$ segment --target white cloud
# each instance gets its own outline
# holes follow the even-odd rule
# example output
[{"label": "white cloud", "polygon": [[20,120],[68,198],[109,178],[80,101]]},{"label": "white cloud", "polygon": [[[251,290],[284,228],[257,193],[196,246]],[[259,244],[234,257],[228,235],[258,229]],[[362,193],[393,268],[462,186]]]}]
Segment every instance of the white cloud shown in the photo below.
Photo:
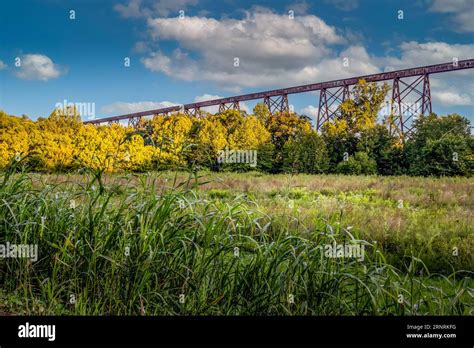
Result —
[{"label": "white cloud", "polygon": [[144,101],[139,102],[131,102],[133,103],[125,102],[116,102],[102,107],[102,112],[109,114],[126,114],[130,113],[150,110],[180,105],[180,104],[175,103],[167,101],[160,102]]},{"label": "white cloud", "polygon": [[[413,41],[405,42],[381,56],[370,55],[364,46],[360,44],[353,34],[329,25],[317,16],[311,15],[298,15],[292,20],[285,14],[280,15],[261,7],[253,8],[253,12],[245,12],[243,19],[225,18],[220,19],[192,16],[182,18],[147,18],[148,32],[152,43],[158,44],[164,40],[174,42],[178,47],[171,52],[157,51],[151,52],[141,60],[147,69],[186,81],[209,81],[217,83],[220,87],[237,94],[244,88],[273,88],[293,86],[412,67],[421,66],[472,58],[474,54],[474,44],[451,44],[444,42],[421,42]],[[474,92],[469,84],[472,79],[472,70],[430,75],[433,99],[447,104],[446,90],[463,97],[450,99],[454,103],[474,103]]]},{"label": "white cloud", "polygon": [[442,90],[435,93],[433,97],[434,101],[438,102],[444,106],[454,106],[473,105],[473,98],[469,95],[464,93],[460,93],[455,91],[446,90]]},{"label": "white cloud", "polygon": [[153,2],[152,8],[154,12],[161,16],[167,16],[175,12],[177,16],[180,10],[184,10],[190,6],[194,6],[198,4],[198,0],[159,0]]},{"label": "white cloud", "polygon": [[[367,62],[368,55],[363,47],[355,46],[348,48],[339,56],[333,47],[346,41],[334,27],[328,25],[318,17],[310,15],[296,17],[292,20],[286,15],[279,15],[260,8],[252,13],[247,12],[244,19],[220,19],[197,17],[148,19],[149,32],[154,41],[169,40],[179,43],[179,47],[170,54],[157,51],[142,59],[142,63],[150,70],[188,81],[205,80],[217,82],[220,86],[234,91],[241,87],[281,86],[295,84],[309,83],[343,75],[348,76],[355,73],[365,74],[377,71],[377,67]],[[351,65],[345,69],[342,65],[342,57],[351,55]],[[209,42],[212,42],[212,49],[209,49]]]},{"label": "white cloud", "polygon": [[205,95],[197,96],[194,98],[194,102],[200,102],[212,100],[217,99],[223,98],[222,97],[218,95],[204,94]]},{"label": "white cloud", "polygon": [[123,17],[128,18],[151,17],[156,15],[161,16],[167,16],[174,13],[178,17],[179,11],[184,10],[190,6],[196,6],[199,0],[158,0],[154,1],[146,0],[145,1],[139,0],[129,0],[127,3],[114,5],[114,9]]},{"label": "white cloud", "polygon": [[150,51],[150,48],[149,48],[147,43],[143,41],[139,41],[135,43],[134,48],[133,47],[134,52],[139,53],[145,53]]},{"label": "white cloud", "polygon": [[451,27],[452,30],[458,32],[474,32],[474,8],[472,0],[455,0],[451,1],[447,0],[433,0],[432,4],[430,8],[431,12],[445,13],[450,15]]},{"label": "white cloud", "polygon": [[189,81],[196,80],[199,73],[199,69],[194,61],[190,60],[187,54],[178,49],[176,49],[170,57],[159,52],[152,52],[149,57],[140,59],[145,67],[154,72],[162,72],[169,76],[183,80]]},{"label": "white cloud", "polygon": [[21,57],[21,65],[16,73],[16,76],[21,79],[28,80],[40,80],[45,81],[59,77],[63,73],[58,65],[54,64],[52,60],[45,55],[39,54],[26,54]]},{"label": "white cloud", "polygon": [[420,43],[416,41],[412,41],[408,42],[404,42],[400,45],[401,57],[382,57],[381,63],[396,68],[402,68],[450,62],[455,58],[458,60],[469,59],[474,56],[474,44],[451,44],[444,42],[434,42]]},{"label": "white cloud", "polygon": [[311,119],[315,120],[317,119],[318,111],[318,107],[311,105],[309,105],[301,109],[301,114],[303,114],[310,117]]},{"label": "white cloud", "polygon": [[7,66],[4,62],[0,60],[0,70],[5,69]]},{"label": "white cloud", "polygon": [[[223,97],[217,95],[203,94],[205,95],[197,96],[194,98],[194,102],[201,102],[215,99],[219,99]],[[217,105],[218,106],[213,106],[202,108],[202,110],[213,114],[217,113],[219,110],[219,106]]]},{"label": "white cloud", "polygon": [[144,16],[144,14],[141,9],[140,6],[141,4],[141,0],[131,0],[126,4],[116,4],[113,9],[120,13],[121,16],[125,18],[136,18]]}]

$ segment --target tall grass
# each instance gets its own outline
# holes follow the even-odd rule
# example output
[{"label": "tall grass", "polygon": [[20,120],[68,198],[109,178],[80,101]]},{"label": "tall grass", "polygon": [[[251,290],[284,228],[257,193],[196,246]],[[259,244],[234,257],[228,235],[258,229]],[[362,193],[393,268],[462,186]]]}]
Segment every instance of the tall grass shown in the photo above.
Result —
[{"label": "tall grass", "polygon": [[[137,177],[123,176],[118,182],[105,185],[100,173],[90,171],[83,174],[84,182],[34,185],[29,175],[9,171],[3,173],[0,182],[0,243],[35,244],[39,245],[39,260],[35,262],[20,258],[0,259],[0,311],[28,314],[126,315],[398,315],[410,314],[464,315],[473,313],[471,272],[454,273],[449,276],[432,275],[419,259],[406,255],[411,260],[405,269],[397,269],[386,262],[386,258],[376,245],[363,240],[342,226],[331,226],[321,219],[317,228],[312,228],[301,234],[294,234],[291,225],[276,224],[272,217],[261,212],[257,204],[241,195],[229,202],[210,199],[197,189],[195,176],[180,184],[170,179],[168,189],[157,185],[155,174]],[[365,258],[363,262],[348,258],[328,258],[321,247],[334,242],[341,243],[359,242],[365,245]],[[132,180],[139,184],[123,185],[123,180]]]}]

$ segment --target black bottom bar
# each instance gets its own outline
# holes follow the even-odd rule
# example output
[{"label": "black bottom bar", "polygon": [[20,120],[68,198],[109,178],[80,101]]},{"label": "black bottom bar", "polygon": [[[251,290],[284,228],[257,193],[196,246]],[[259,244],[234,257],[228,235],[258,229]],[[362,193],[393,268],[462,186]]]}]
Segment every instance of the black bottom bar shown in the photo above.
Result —
[{"label": "black bottom bar", "polygon": [[[440,345],[472,347],[474,340],[474,317],[40,317],[10,316],[0,318],[0,346],[3,348],[19,344],[41,346],[50,345],[87,344],[139,345],[152,344],[166,345],[173,344],[190,344],[194,346],[201,344],[217,344],[221,345],[238,344],[283,344],[289,346],[300,344],[314,344],[351,346],[364,345],[397,345],[435,346]],[[33,336],[43,334],[43,338],[23,337],[18,336]],[[51,327],[47,327],[42,325],[54,325],[54,341]]]}]

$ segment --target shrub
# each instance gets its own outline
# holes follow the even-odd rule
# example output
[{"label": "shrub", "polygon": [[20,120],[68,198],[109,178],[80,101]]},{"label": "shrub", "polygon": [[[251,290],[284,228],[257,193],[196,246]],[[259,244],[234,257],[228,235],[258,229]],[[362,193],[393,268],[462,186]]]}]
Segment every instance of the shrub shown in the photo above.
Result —
[{"label": "shrub", "polygon": [[257,169],[261,171],[270,173],[273,171],[274,165],[274,158],[275,146],[270,142],[262,144],[257,148]]},{"label": "shrub", "polygon": [[420,116],[415,122],[415,132],[408,140],[406,146],[406,154],[409,165],[409,173],[413,175],[421,175],[425,176],[432,175],[442,176],[447,175],[472,175],[474,167],[474,141],[470,133],[470,124],[468,120],[456,114],[449,115],[444,117],[438,117],[435,113],[428,116]]},{"label": "shrub", "polygon": [[377,174],[377,166],[376,161],[370,158],[368,154],[364,152],[356,152],[353,156],[349,156],[347,161],[342,161],[337,165],[336,172],[340,174],[360,175],[362,174],[366,175]]},{"label": "shrub", "polygon": [[295,172],[313,174],[319,174],[325,172],[328,167],[328,156],[325,143],[321,137],[315,132],[309,132],[311,133],[302,134],[288,141],[284,146],[284,170],[288,172]]},{"label": "shrub", "polygon": [[406,165],[403,150],[399,139],[389,133],[389,130],[383,125],[377,125],[362,132],[356,146],[357,151],[365,152],[377,162],[377,173],[383,175],[397,175],[405,173]]}]

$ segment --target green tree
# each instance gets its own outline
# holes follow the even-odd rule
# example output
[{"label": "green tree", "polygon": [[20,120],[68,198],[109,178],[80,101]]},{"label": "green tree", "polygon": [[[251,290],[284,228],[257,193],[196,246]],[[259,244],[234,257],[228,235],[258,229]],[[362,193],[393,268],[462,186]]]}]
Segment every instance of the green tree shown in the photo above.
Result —
[{"label": "green tree", "polygon": [[316,132],[312,131],[313,132],[301,134],[290,140],[284,145],[284,171],[289,172],[315,174],[319,174],[325,172],[328,166],[328,157],[326,145],[321,137]]},{"label": "green tree", "polygon": [[451,114],[443,117],[439,117],[434,113],[427,116],[420,116],[415,122],[415,131],[408,139],[405,146],[405,151],[409,167],[409,173],[413,175],[429,176],[430,175],[441,176],[464,175],[472,175],[474,166],[474,141],[470,133],[470,122],[465,118],[457,114]]},{"label": "green tree", "polygon": [[275,147],[271,142],[267,142],[260,145],[257,149],[257,170],[265,172],[270,173],[273,171],[274,163],[274,159]]},{"label": "green tree", "polygon": [[377,126],[377,116],[380,109],[389,89],[387,84],[380,86],[374,83],[368,83],[361,79],[353,88],[350,98],[346,99],[340,106],[338,118],[331,122],[326,123],[323,127],[322,133],[326,143],[330,157],[330,168],[335,168],[343,159],[345,153],[349,154],[353,154],[360,149],[362,139],[363,133],[369,131]]},{"label": "green tree", "polygon": [[306,120],[301,118],[296,113],[283,112],[285,113],[277,113],[270,115],[267,121],[266,126],[271,135],[271,141],[274,146],[273,163],[272,172],[276,173],[282,171],[284,164],[284,155],[283,150],[285,144],[289,141],[301,135],[306,134],[311,132],[311,123]]},{"label": "green tree", "polygon": [[368,154],[364,152],[356,152],[353,156],[349,156],[347,160],[344,160],[339,163],[336,168],[336,172],[340,174],[353,175],[362,175],[360,174],[368,175],[372,175],[377,173],[377,164],[374,159],[370,158]]},{"label": "green tree", "polygon": [[361,136],[356,145],[356,150],[364,152],[376,161],[377,165],[377,173],[384,175],[396,175],[403,174],[406,169],[406,165],[403,151],[398,138],[390,134],[390,133],[386,126],[382,125],[376,125],[372,128],[370,128],[361,132]]},{"label": "green tree", "polygon": [[390,88],[386,83],[379,87],[376,83],[368,83],[364,80],[359,80],[357,84],[353,87],[350,98],[346,99],[340,106],[340,116],[334,123],[335,127],[345,129],[351,134],[356,134],[368,129],[375,127],[377,120],[377,116],[382,104],[383,103]]}]

